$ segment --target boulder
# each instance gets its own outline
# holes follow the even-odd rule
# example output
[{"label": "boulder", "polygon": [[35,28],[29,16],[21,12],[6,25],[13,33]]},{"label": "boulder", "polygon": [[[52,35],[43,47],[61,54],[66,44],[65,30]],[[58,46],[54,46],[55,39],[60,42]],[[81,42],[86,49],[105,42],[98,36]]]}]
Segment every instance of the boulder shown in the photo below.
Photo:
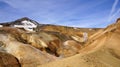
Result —
[{"label": "boulder", "polygon": [[16,58],[12,55],[2,51],[0,51],[0,67],[21,67],[19,62],[17,58]]}]

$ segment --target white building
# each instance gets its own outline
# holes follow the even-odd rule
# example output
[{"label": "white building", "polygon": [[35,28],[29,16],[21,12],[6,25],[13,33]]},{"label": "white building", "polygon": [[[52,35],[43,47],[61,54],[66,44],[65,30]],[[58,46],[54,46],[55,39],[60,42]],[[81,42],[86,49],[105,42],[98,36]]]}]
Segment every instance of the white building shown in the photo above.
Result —
[{"label": "white building", "polygon": [[33,29],[37,27],[37,25],[27,20],[21,21],[22,24],[18,25],[12,25],[15,27],[19,28],[23,28],[28,31],[35,31]]}]

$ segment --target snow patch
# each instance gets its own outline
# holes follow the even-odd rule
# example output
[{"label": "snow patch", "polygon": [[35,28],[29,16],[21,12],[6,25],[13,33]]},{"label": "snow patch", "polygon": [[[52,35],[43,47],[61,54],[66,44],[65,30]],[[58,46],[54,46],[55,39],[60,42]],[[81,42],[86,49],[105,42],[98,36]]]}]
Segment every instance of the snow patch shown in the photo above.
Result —
[{"label": "snow patch", "polygon": [[14,27],[21,28],[25,28],[23,29],[30,31],[34,31],[32,30],[38,26],[33,23],[29,21],[25,20],[21,22],[23,24],[21,25],[14,25]]}]

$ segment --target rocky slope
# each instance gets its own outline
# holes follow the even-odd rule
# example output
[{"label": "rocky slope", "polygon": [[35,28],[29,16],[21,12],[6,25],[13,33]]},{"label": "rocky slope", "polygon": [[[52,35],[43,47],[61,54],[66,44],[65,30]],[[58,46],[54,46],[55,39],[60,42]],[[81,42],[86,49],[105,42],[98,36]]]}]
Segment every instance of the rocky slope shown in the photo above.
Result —
[{"label": "rocky slope", "polygon": [[38,31],[42,30],[47,31],[58,32],[64,34],[70,35],[70,36],[74,35],[83,36],[81,35],[85,32],[88,33],[88,37],[89,36],[93,34],[100,29],[103,29],[101,28],[84,28],[70,27],[64,26],[54,25],[46,24],[44,25],[45,24],[38,26],[39,27],[35,30]]},{"label": "rocky slope", "polygon": [[65,59],[49,63],[45,65],[39,66],[40,67],[57,67],[55,66],[60,67],[120,67],[120,48],[119,50],[120,42],[120,19],[118,19],[117,22],[111,25],[104,29],[100,30],[91,36],[89,38],[88,42],[86,43],[84,48],[80,50],[79,49],[79,54],[76,55]]}]

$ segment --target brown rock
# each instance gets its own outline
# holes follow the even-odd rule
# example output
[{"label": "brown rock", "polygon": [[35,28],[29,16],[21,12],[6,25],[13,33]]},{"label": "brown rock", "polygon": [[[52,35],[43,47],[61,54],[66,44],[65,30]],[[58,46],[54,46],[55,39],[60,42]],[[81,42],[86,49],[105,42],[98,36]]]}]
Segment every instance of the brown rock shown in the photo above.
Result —
[{"label": "brown rock", "polygon": [[4,52],[0,52],[0,67],[20,67],[19,61],[13,56],[9,54]]}]

